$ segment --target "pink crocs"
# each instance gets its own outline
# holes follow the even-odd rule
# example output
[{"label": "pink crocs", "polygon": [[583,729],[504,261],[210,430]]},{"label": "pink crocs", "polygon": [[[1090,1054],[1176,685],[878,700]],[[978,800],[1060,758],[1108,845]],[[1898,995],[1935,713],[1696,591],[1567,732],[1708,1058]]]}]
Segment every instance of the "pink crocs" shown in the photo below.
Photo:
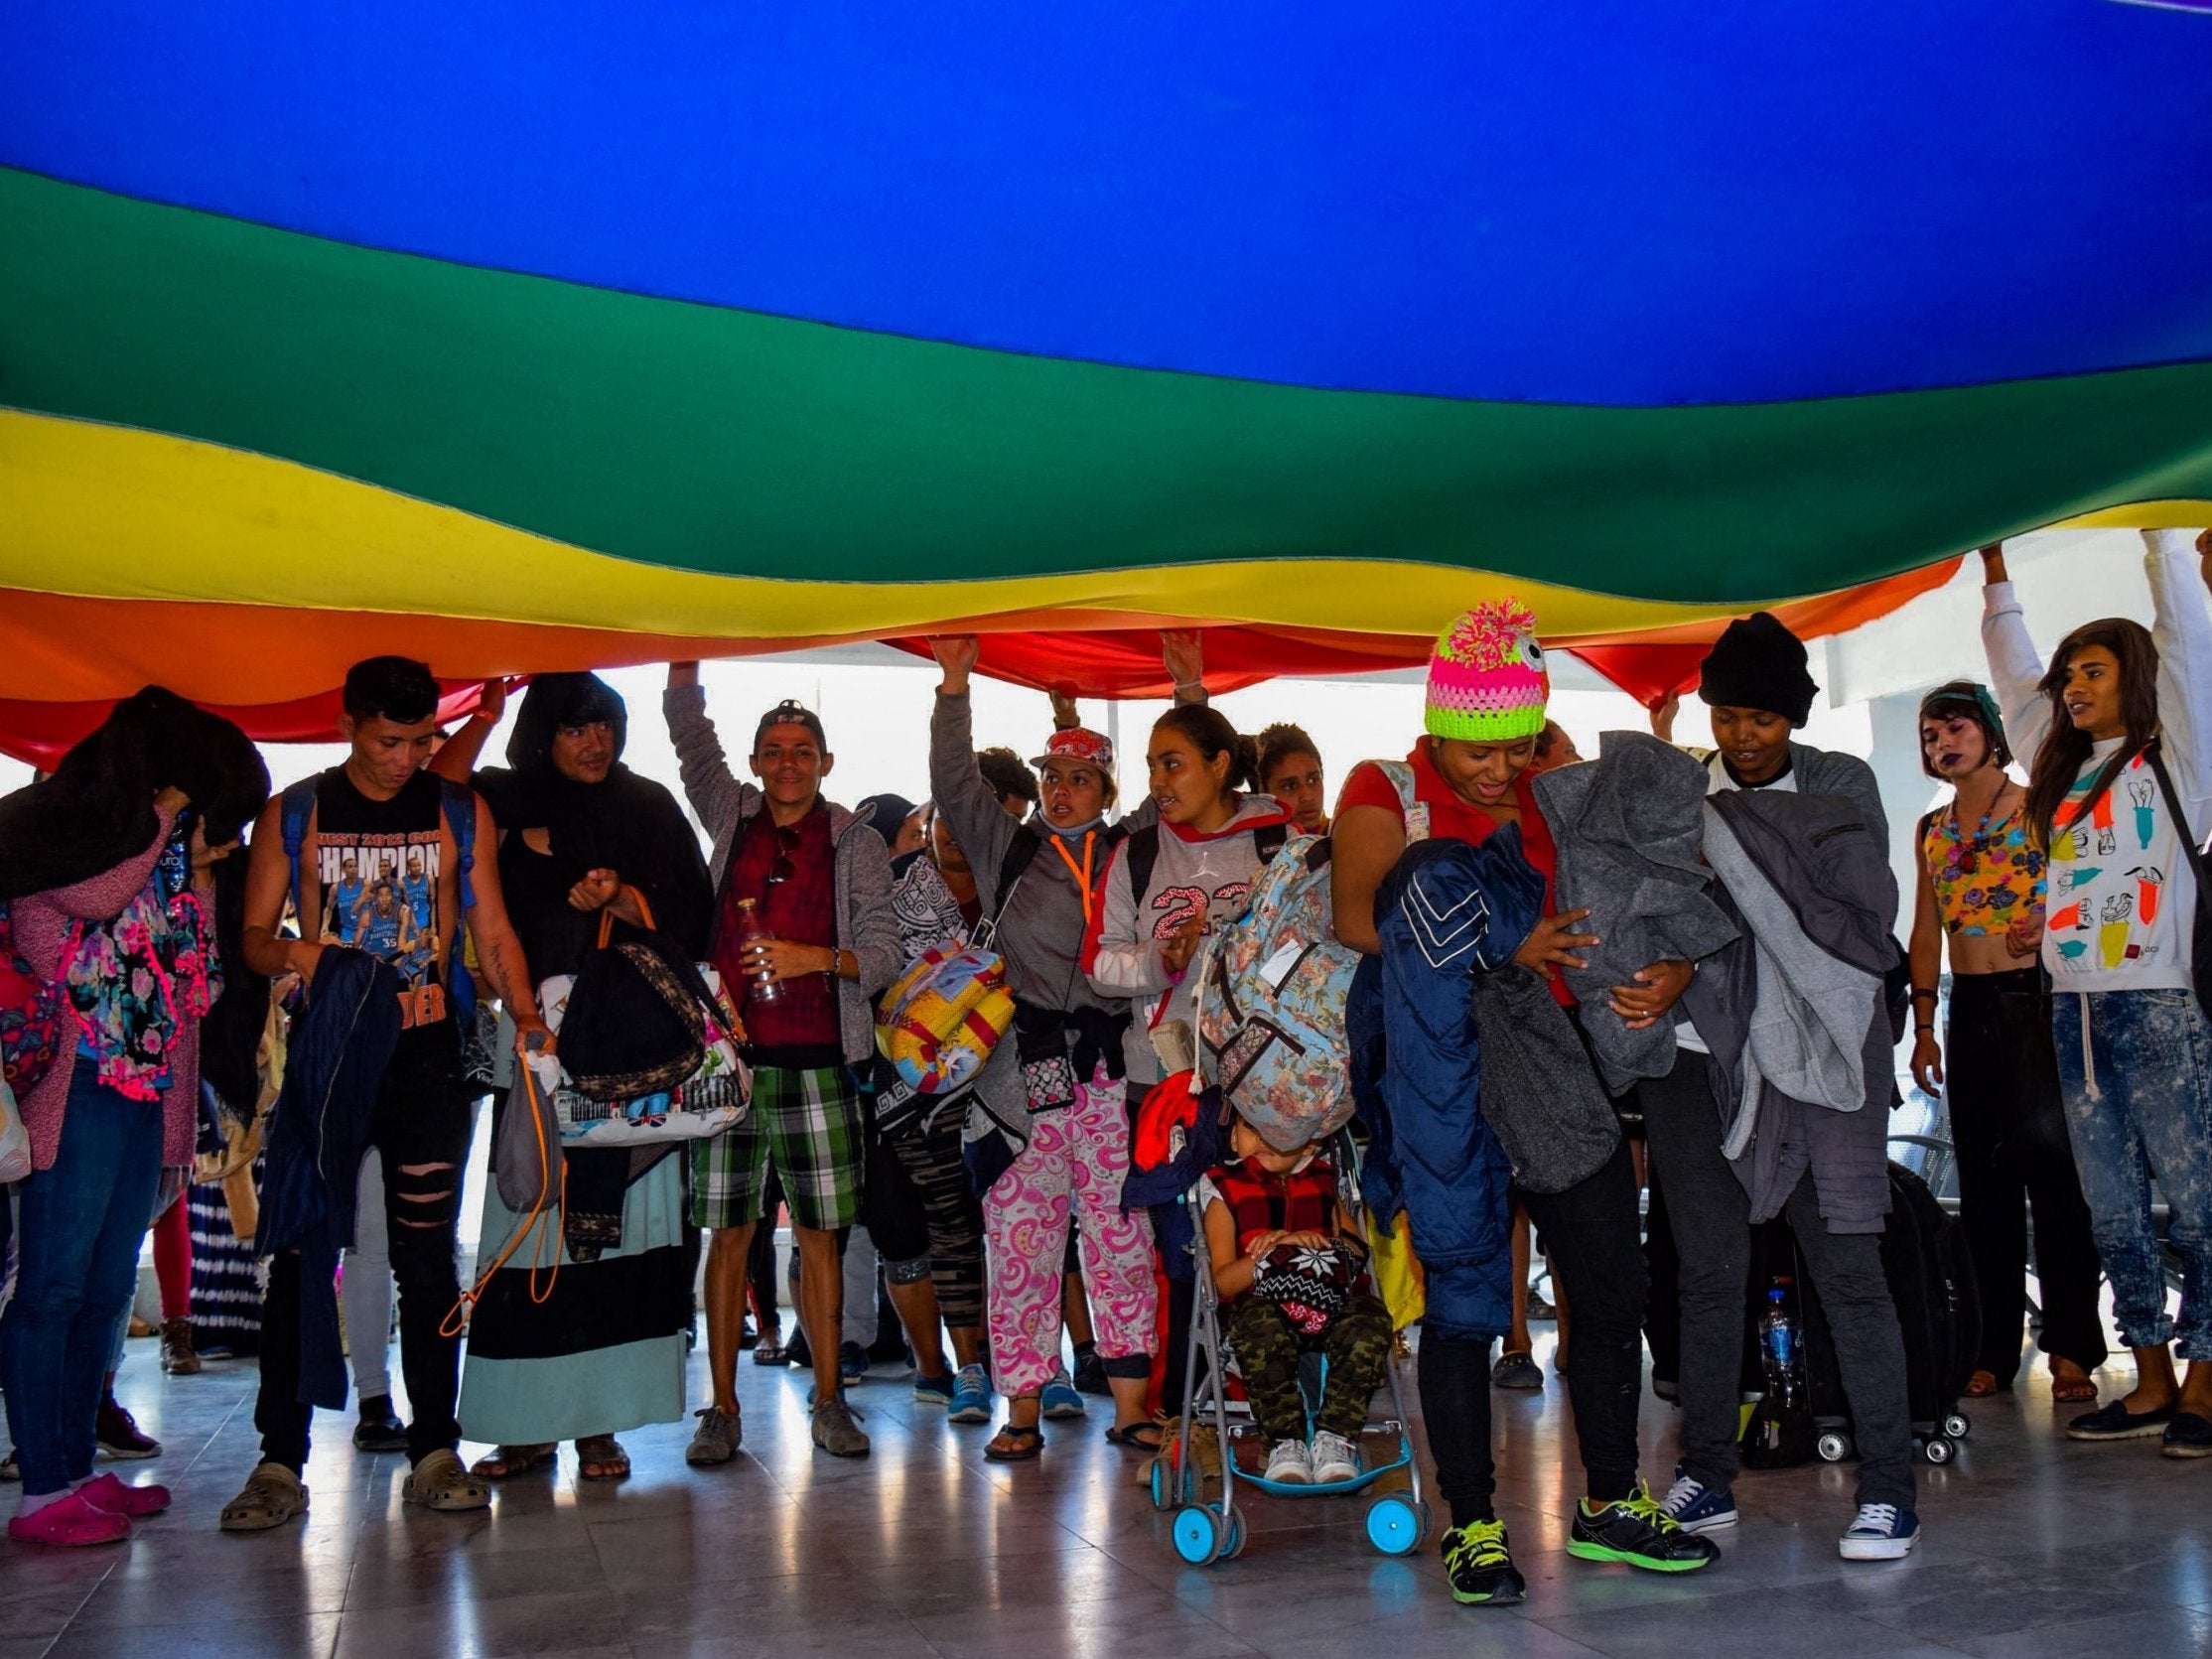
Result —
[{"label": "pink crocs", "polygon": [[102,1509],[87,1499],[83,1492],[73,1492],[30,1515],[18,1515],[9,1520],[7,1531],[13,1541],[59,1547],[73,1547],[123,1542],[131,1536],[131,1525],[128,1517]]},{"label": "pink crocs", "polygon": [[172,1494],[166,1486],[150,1482],[142,1485],[127,1484],[112,1472],[106,1472],[77,1489],[77,1494],[99,1509],[111,1514],[135,1518],[157,1515],[171,1506]]}]

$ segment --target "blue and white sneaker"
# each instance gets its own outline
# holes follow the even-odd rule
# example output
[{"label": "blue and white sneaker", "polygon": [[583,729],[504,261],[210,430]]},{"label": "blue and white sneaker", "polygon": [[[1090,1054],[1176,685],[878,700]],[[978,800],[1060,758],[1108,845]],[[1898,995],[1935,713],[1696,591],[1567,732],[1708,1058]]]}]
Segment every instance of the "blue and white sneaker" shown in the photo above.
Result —
[{"label": "blue and white sneaker", "polygon": [[1840,1555],[1847,1560],[1871,1561],[1900,1559],[1909,1554],[1918,1542],[1920,1530],[1915,1511],[1888,1504],[1862,1504],[1854,1523],[1840,1539]]},{"label": "blue and white sneaker", "polygon": [[1083,1398],[1063,1365],[1056,1367],[1040,1390],[1041,1416],[1048,1420],[1068,1420],[1084,1418],[1086,1409]]},{"label": "blue and white sneaker", "polygon": [[913,1385],[913,1397],[917,1403],[937,1405],[950,1405],[956,1385],[956,1377],[950,1373],[933,1376],[924,1376],[917,1373]]},{"label": "blue and white sneaker", "polygon": [[981,1363],[962,1366],[955,1375],[948,1411],[948,1422],[966,1424],[989,1424],[994,1418],[986,1371]]},{"label": "blue and white sneaker", "polygon": [[1700,1534],[1735,1525],[1739,1518],[1728,1487],[1710,1487],[1683,1472],[1678,1464],[1675,1481],[1659,1504],[1659,1509],[1685,1533]]}]

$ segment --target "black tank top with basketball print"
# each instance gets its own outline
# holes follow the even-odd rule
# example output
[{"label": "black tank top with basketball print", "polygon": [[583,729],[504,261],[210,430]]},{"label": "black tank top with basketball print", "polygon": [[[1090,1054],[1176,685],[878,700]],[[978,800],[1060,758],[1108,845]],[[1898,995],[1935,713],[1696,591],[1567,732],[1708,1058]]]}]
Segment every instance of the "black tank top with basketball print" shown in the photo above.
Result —
[{"label": "black tank top with basketball print", "polygon": [[323,773],[318,782],[312,851],[304,848],[319,886],[312,906],[318,914],[300,919],[303,938],[353,947],[390,963],[401,977],[403,1023],[408,1031],[443,1026],[449,1017],[447,989],[449,944],[441,929],[440,879],[444,846],[441,780],[432,772],[419,772],[390,800],[369,799],[339,766]]}]

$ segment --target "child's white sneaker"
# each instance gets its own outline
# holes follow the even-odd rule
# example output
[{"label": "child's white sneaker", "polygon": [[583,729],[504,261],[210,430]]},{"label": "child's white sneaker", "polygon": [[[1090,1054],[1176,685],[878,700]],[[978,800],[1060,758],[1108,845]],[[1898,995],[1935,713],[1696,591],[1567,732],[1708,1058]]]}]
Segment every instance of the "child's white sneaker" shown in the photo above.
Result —
[{"label": "child's white sneaker", "polygon": [[1313,1480],[1313,1462],[1309,1448],[1303,1441],[1285,1440],[1276,1444],[1272,1450],[1265,1473],[1267,1479],[1278,1483],[1309,1484]]},{"label": "child's white sneaker", "polygon": [[1314,1435],[1311,1450],[1313,1482],[1317,1484],[1347,1483],[1358,1478],[1361,1471],[1358,1450],[1346,1439],[1331,1432],[1321,1431]]}]

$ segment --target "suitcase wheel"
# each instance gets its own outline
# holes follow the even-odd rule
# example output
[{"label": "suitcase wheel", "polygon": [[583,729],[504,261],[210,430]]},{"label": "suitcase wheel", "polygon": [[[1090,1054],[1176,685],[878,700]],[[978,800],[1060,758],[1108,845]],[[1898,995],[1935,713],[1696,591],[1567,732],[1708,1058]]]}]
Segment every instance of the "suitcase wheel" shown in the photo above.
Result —
[{"label": "suitcase wheel", "polygon": [[1838,1431],[1830,1431],[1820,1435],[1816,1443],[1817,1454],[1826,1462],[1841,1462],[1851,1455],[1853,1449],[1852,1437]]}]

